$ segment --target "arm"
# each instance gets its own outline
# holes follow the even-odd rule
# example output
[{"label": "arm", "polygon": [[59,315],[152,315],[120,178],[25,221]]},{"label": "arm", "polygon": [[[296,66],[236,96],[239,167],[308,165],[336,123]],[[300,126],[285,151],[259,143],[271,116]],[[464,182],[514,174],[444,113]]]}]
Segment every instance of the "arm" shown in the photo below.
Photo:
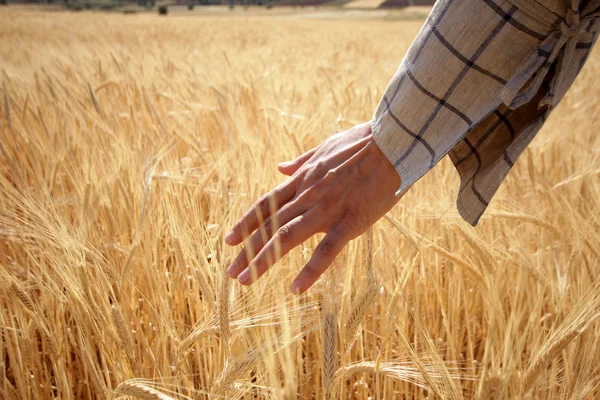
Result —
[{"label": "arm", "polygon": [[476,224],[506,175],[573,82],[593,44],[600,24],[600,1],[593,0],[575,10],[570,8],[580,1],[562,0],[466,0],[462,1],[438,1],[432,12],[389,85],[376,111],[372,122],[374,138],[402,178],[402,189],[416,181],[448,153],[461,176],[461,185],[457,201],[458,210],[467,222]]},{"label": "arm", "polygon": [[[290,288],[295,293],[305,292],[330,265],[349,240],[361,234],[393,207],[401,193],[449,153],[462,178],[458,209],[466,220],[475,224],[498,186],[520,153],[533,137],[551,110],[572,82],[584,55],[564,52],[562,69],[557,68],[555,61],[560,50],[575,39],[565,40],[557,22],[565,21],[549,9],[536,9],[533,17],[525,12],[534,2],[498,0],[439,0],[385,92],[372,121],[335,135],[292,162],[281,164],[279,170],[291,178],[256,202],[225,237],[228,245],[247,244],[228,269],[229,275],[244,284],[251,284],[289,251],[317,233],[326,233],[307,265],[300,272]],[[577,39],[592,41],[594,34],[591,30],[580,34]],[[586,7],[586,15],[592,15],[591,4],[599,1],[593,0]],[[512,3],[525,3],[523,10]]]}]

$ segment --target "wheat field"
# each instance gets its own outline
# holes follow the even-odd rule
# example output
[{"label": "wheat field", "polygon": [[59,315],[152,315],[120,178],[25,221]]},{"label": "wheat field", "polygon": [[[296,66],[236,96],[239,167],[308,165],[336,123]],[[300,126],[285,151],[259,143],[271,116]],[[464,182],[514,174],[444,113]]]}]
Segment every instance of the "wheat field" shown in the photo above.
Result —
[{"label": "wheat field", "polygon": [[6,6],[0,12],[0,399],[310,399],[314,398],[399,399],[592,399],[600,397],[600,81],[600,51],[595,49],[571,91],[512,171],[476,229],[461,220],[454,205],[459,182],[449,160],[445,160],[412,188],[396,207],[364,236],[352,241],[316,286],[300,297],[288,293],[292,279],[309,258],[318,238],[289,254],[251,288],[226,278],[225,269],[237,250],[223,244],[224,233],[258,197],[286,178],[277,173],[276,164],[301,154],[330,135],[370,119],[382,93],[423,21],[367,18],[327,20],[289,13],[268,15],[239,11],[190,16],[178,15],[41,12]]}]

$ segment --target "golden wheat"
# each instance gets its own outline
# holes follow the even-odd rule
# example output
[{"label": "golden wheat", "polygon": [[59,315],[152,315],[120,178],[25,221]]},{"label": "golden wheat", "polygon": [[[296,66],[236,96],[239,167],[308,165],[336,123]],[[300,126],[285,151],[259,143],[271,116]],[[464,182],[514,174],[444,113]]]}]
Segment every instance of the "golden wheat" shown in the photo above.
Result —
[{"label": "golden wheat", "polygon": [[259,196],[285,179],[276,172],[276,163],[294,158],[332,134],[369,120],[386,86],[424,20],[420,14],[407,19],[403,11],[269,10],[204,8],[191,14],[171,7],[168,15],[42,11],[9,5],[0,14],[0,399],[109,399],[299,398],[384,399],[392,398],[509,399],[519,396],[535,399],[600,398],[600,169],[600,51],[595,49],[570,92],[508,176],[477,228],[466,227],[454,205],[460,181],[447,158],[412,188],[402,201],[364,236],[351,242],[313,289],[299,298],[289,293],[289,284],[308,260],[320,235],[291,252],[250,288],[227,279],[224,270],[240,249],[227,248],[222,239],[226,231]]}]

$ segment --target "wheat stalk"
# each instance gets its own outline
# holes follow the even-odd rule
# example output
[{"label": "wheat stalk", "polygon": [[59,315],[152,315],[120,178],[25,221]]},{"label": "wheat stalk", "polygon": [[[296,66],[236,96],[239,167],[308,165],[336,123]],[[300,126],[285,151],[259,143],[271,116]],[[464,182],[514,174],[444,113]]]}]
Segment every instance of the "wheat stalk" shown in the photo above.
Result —
[{"label": "wheat stalk", "polygon": [[[211,310],[215,310],[215,301],[214,294],[211,288],[201,270],[197,269],[195,270],[196,282],[199,284],[202,295],[202,299],[207,302]],[[179,264],[183,270],[185,270],[186,262],[181,242],[178,237],[174,239],[177,259]]]},{"label": "wheat stalk", "polygon": [[100,105],[95,95],[94,96],[94,92],[92,89],[90,84],[88,82],[88,88],[90,96],[92,100],[92,102],[97,113],[102,117],[104,117],[104,114]]}]

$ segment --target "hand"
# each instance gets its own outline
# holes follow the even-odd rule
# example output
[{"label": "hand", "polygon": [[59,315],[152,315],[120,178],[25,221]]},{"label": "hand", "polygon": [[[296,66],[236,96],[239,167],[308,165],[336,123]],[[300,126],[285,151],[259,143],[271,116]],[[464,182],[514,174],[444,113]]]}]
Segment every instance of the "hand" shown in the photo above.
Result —
[{"label": "hand", "polygon": [[291,285],[291,292],[298,294],[305,292],[326,270],[349,241],[360,235],[392,208],[400,198],[394,194],[400,186],[400,178],[395,169],[373,140],[370,123],[365,123],[332,136],[321,144],[293,161],[279,164],[279,171],[291,177],[258,200],[235,225],[224,240],[230,247],[239,244],[254,233],[226,272],[233,278],[237,278],[244,285],[252,284],[276,262],[293,249],[317,233],[326,233],[309,261]]}]

